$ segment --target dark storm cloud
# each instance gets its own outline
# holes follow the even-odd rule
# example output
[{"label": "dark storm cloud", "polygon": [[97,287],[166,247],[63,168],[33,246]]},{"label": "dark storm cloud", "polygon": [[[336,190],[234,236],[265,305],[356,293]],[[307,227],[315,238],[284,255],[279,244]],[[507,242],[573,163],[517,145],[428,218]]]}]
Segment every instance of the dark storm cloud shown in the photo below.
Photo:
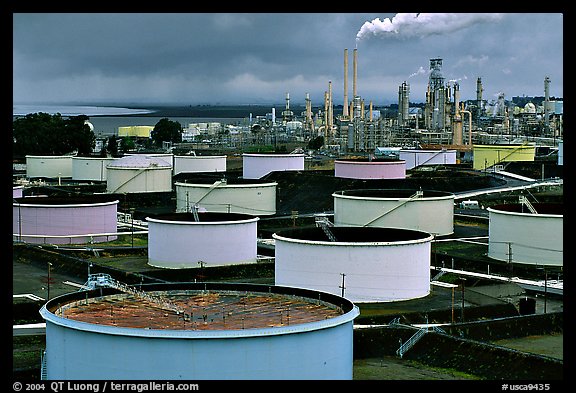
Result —
[{"label": "dark storm cloud", "polygon": [[[562,14],[518,14],[488,15],[481,18],[463,14],[455,15],[433,14],[426,23],[423,19],[409,28],[410,17],[397,14],[294,14],[266,13],[244,14],[161,14],[151,13],[63,14],[13,14],[14,102],[122,101],[139,102],[225,103],[282,102],[287,91],[294,101],[303,101],[306,92],[319,105],[331,80],[335,102],[342,100],[343,82],[343,50],[349,49],[349,89],[351,93],[352,50],[358,47],[358,91],[365,99],[380,103],[396,102],[398,86],[405,80],[411,84],[412,101],[424,100],[430,58],[444,58],[443,72],[446,79],[460,80],[463,99],[474,95],[476,78],[482,76],[487,92],[505,91],[507,95],[543,95],[543,78],[550,75],[552,95],[562,96]],[[366,30],[377,19],[397,22],[395,27],[410,32],[403,40]]]}]

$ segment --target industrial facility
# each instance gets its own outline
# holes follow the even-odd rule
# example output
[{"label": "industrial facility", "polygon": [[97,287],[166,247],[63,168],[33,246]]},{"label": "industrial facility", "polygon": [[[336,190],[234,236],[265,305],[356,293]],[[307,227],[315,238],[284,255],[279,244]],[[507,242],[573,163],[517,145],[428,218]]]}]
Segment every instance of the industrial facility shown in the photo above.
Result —
[{"label": "industrial facility", "polygon": [[[531,375],[556,379],[564,362],[551,355],[505,348],[499,339],[563,334],[563,101],[550,98],[550,79],[545,76],[543,100],[500,96],[491,102],[482,95],[486,81],[477,77],[475,100],[462,101],[459,83],[443,78],[443,58],[431,58],[425,103],[410,102],[410,84],[400,80],[397,105],[384,108],[364,99],[358,89],[358,48],[352,52],[352,92],[348,92],[348,49],[344,49],[344,98],[341,105],[333,103],[333,81],[328,81],[323,103],[314,106],[308,93],[301,114],[286,92],[284,107],[262,116],[249,115],[239,124],[189,123],[181,142],[168,142],[153,148],[149,138],[154,126],[120,126],[117,136],[134,139],[135,147],[118,154],[24,156],[13,168],[13,265],[38,270],[21,281],[14,275],[14,296],[27,305],[14,305],[24,316],[14,319],[14,334],[39,337],[41,358],[21,368],[40,379],[273,380],[352,380],[358,359],[410,358],[432,366],[464,371],[483,379],[524,379]],[[54,280],[55,271],[69,278]]]}]

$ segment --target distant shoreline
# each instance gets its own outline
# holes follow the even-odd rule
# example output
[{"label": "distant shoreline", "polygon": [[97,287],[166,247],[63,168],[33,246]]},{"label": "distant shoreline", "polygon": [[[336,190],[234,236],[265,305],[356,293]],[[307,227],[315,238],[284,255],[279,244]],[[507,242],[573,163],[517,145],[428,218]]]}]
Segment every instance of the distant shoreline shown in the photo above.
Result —
[{"label": "distant shoreline", "polygon": [[[72,116],[85,115],[89,117],[128,117],[132,116],[155,117],[170,117],[215,118],[244,118],[262,116],[272,112],[273,107],[278,115],[286,108],[281,104],[271,105],[179,105],[167,106],[155,105],[125,105],[121,106],[113,105],[39,105],[13,104],[13,116],[24,116],[28,114],[40,112],[54,114],[59,113],[63,116]],[[295,113],[300,113],[306,109],[303,105],[291,106],[291,110]]]}]

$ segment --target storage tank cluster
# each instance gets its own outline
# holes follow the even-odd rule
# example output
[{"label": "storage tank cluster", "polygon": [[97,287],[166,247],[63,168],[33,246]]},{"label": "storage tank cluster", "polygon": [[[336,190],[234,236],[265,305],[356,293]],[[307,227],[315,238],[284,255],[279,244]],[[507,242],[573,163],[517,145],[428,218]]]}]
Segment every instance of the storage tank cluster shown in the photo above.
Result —
[{"label": "storage tank cluster", "polygon": [[431,233],[437,236],[451,235],[454,231],[454,194],[447,192],[427,190],[395,189],[356,189],[339,191],[332,194],[334,201],[334,225],[339,226],[384,227],[412,229]]},{"label": "storage tank cluster", "polygon": [[103,287],[66,294],[49,300],[39,312],[46,322],[46,350],[44,356],[46,377],[50,380],[280,380],[351,380],[353,376],[353,319],[360,314],[356,305],[344,298],[324,292],[273,285],[217,283],[182,283],[141,285],[142,290],[129,293],[118,290],[122,283],[116,282],[115,287]]},{"label": "storage tank cluster", "polygon": [[249,215],[233,213],[219,213],[209,212],[193,214],[184,212],[158,215],[145,218],[148,222],[148,263],[156,267],[177,269],[245,264],[257,262],[257,223],[260,218]]},{"label": "storage tank cluster", "polygon": [[487,208],[489,215],[489,236],[488,257],[510,263],[556,266],[563,266],[563,215],[564,209],[562,204],[546,203],[535,203],[530,205],[535,210],[533,211],[523,203],[503,204]]},{"label": "storage tank cluster", "polygon": [[402,160],[392,159],[336,159],[334,162],[335,177],[355,179],[406,179],[406,162]]},{"label": "storage tank cluster", "polygon": [[13,203],[13,240],[28,243],[72,244],[105,242],[115,240],[117,229],[117,206],[119,201],[108,195],[92,195],[92,196],[56,197],[32,197],[14,198]]},{"label": "storage tank cluster", "polygon": [[199,179],[189,182],[176,182],[176,212],[191,212],[195,207],[200,211],[249,214],[256,216],[267,216],[276,214],[276,197],[277,183],[258,179],[222,179],[217,181]]},{"label": "storage tank cluster", "polygon": [[[275,285],[293,286],[338,294],[356,303],[387,302],[413,299],[427,296],[430,292],[430,264],[432,235],[426,232],[397,228],[355,227],[336,227],[323,228],[318,227],[277,231],[273,236],[275,243]],[[324,230],[330,231],[330,237]]]}]

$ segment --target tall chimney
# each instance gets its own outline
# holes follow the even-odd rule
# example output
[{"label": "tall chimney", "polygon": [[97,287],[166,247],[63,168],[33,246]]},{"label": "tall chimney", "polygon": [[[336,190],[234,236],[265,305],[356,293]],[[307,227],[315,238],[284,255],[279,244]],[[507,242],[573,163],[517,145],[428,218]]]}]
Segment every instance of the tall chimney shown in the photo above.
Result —
[{"label": "tall chimney", "polygon": [[357,48],[355,48],[353,52],[353,97],[355,98],[357,95]]},{"label": "tall chimney", "polygon": [[346,47],[344,50],[344,88],[343,109],[343,117],[346,118],[348,117],[348,85],[347,87],[348,79],[348,50]]}]

